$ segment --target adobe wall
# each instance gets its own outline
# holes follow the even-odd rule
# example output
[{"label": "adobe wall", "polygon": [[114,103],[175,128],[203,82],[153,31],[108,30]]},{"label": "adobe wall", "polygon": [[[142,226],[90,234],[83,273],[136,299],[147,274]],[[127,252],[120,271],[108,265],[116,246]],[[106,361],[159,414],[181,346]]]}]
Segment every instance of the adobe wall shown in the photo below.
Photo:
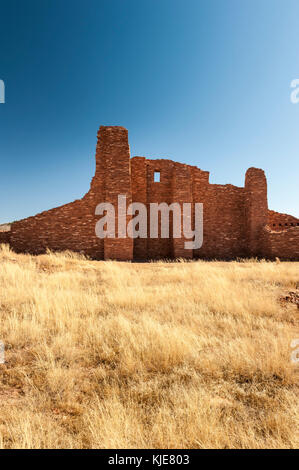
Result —
[{"label": "adobe wall", "polygon": [[[209,173],[196,167],[175,162],[165,159],[148,159],[144,157],[135,157],[131,159],[128,140],[128,132],[124,127],[110,126],[100,126],[96,150],[96,170],[88,193],[81,199],[12,224],[9,235],[0,234],[0,241],[9,239],[10,245],[16,252],[43,253],[48,248],[55,251],[70,250],[84,253],[94,259],[144,260],[162,258],[190,258],[227,259],[254,256],[284,257],[290,259],[299,259],[298,251],[298,219],[268,210],[266,177],[262,170],[254,168],[247,169],[244,188],[228,185],[209,184]],[[149,212],[150,203],[170,203],[175,202],[181,204],[188,202],[192,203],[192,228],[194,228],[194,203],[203,203],[203,245],[199,250],[185,250],[184,239],[176,239],[171,236],[172,219],[170,216],[170,238],[162,238],[160,226],[157,238],[149,238]],[[117,199],[120,194],[125,195],[127,202],[125,212],[130,202],[142,202],[148,209],[148,237],[143,239],[138,238],[134,239],[129,238],[99,239],[95,233],[95,227],[101,216],[95,214],[97,205],[106,201],[117,207]],[[293,226],[284,226],[283,232],[264,228],[268,225],[279,223],[297,224]],[[154,172],[160,172],[160,182],[154,182]],[[116,234],[118,218],[123,215],[116,213]],[[124,215],[127,223],[132,216]]]}]

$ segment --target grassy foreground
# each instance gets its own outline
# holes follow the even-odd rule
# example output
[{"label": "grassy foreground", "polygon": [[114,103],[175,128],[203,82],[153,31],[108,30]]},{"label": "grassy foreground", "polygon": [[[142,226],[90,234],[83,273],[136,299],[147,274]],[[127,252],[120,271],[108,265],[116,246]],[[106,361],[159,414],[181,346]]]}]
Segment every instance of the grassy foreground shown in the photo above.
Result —
[{"label": "grassy foreground", "polygon": [[71,253],[49,254],[36,257],[15,254],[3,245],[0,249],[0,339],[5,345],[5,364],[0,364],[0,448],[298,448],[298,367],[290,362],[290,341],[298,337],[298,311],[295,305],[278,302],[279,297],[289,290],[295,290],[299,282],[299,263],[243,262],[210,262],[133,264],[112,262],[93,262]]}]

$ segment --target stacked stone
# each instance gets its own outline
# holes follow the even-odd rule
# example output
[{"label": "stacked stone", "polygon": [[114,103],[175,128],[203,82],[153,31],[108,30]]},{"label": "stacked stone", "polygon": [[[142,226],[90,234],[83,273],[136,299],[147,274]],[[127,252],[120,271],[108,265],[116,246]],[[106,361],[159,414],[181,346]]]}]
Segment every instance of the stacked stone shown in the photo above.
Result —
[{"label": "stacked stone", "polygon": [[299,219],[290,215],[286,214],[283,214],[270,210],[268,212],[268,224],[271,229],[272,230],[277,231],[288,230],[289,228],[299,226]]},{"label": "stacked stone", "polygon": [[[127,129],[116,126],[100,126],[96,151],[96,170],[89,192],[81,199],[12,224],[10,232],[0,232],[0,243],[8,242],[15,251],[36,254],[43,253],[47,248],[58,251],[69,250],[83,253],[95,259],[140,260],[183,257],[188,258],[229,259],[246,256],[277,257],[288,259],[299,259],[299,220],[294,217],[268,210],[267,199],[267,182],[263,171],[252,167],[246,173],[244,189],[229,184],[225,185],[209,184],[209,173],[193,166],[177,163],[167,159],[147,159],[143,157],[130,158]],[[194,226],[194,204],[198,202],[203,203],[203,246],[196,250],[186,250],[184,244],[186,238],[176,239],[172,238],[172,217],[170,217],[170,238],[162,238],[160,223],[157,238],[150,238],[150,203],[165,203],[169,204],[174,203],[192,203],[192,230]],[[132,202],[141,202],[147,206],[147,239],[131,239],[127,233],[118,234],[118,222],[123,215],[126,227],[132,217],[127,214],[128,205]],[[108,202],[114,205],[116,213],[116,234],[114,238],[97,238],[95,231],[99,216],[95,214],[97,205],[103,202]],[[118,195],[126,196],[126,203],[123,214],[118,214]],[[283,230],[270,230],[267,224],[284,223]],[[160,182],[154,182],[154,172],[160,172]]]}]

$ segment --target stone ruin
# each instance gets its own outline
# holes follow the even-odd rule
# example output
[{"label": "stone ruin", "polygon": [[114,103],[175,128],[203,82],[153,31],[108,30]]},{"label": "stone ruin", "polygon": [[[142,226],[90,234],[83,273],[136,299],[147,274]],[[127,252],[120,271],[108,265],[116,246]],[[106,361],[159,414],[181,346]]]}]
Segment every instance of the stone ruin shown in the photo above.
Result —
[{"label": "stone ruin", "polygon": [[[163,159],[149,159],[137,156],[131,159],[128,138],[128,132],[125,128],[116,126],[100,126],[96,150],[96,170],[88,192],[81,199],[5,226],[0,227],[0,243],[8,243],[16,253],[42,254],[48,249],[56,251],[70,250],[83,253],[93,259],[140,260],[185,258],[218,259],[231,259],[249,257],[260,257],[271,259],[299,260],[299,219],[287,214],[281,214],[268,209],[267,196],[267,182],[263,169],[249,168],[246,173],[244,187],[237,187],[230,184],[222,185],[209,183],[209,172],[196,167]],[[95,233],[95,227],[99,217],[94,212],[100,202],[109,202],[117,206],[118,194],[126,195],[127,206],[132,202],[140,202],[148,206],[152,203],[194,203],[198,202],[203,203],[203,244],[200,249],[185,249],[183,238],[162,238],[160,233],[158,238],[98,238]],[[159,182],[155,181],[155,173],[159,176]]]}]

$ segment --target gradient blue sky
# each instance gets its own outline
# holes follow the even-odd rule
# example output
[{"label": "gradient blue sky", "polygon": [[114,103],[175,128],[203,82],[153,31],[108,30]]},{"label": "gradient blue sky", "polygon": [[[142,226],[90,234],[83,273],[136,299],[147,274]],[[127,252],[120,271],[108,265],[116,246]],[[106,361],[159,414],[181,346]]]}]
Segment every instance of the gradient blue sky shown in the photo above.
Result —
[{"label": "gradient blue sky", "polygon": [[0,223],[19,219],[79,198],[87,191],[95,168],[96,133],[100,125],[121,125],[128,128],[132,156],[166,157],[209,170],[211,183],[244,185],[245,170],[251,166],[263,168],[267,173],[269,205],[271,209],[299,216],[299,104],[295,105],[290,102],[290,82],[299,76],[299,0],[25,0],[0,0],[0,77],[6,84],[6,103],[0,106]]}]

